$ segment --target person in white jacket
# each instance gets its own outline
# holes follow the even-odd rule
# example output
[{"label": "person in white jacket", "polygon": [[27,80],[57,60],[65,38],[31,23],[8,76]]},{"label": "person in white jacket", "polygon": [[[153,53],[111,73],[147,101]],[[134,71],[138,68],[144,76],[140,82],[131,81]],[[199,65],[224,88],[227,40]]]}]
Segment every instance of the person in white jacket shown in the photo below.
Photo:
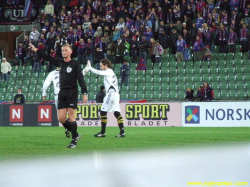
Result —
[{"label": "person in white jacket", "polygon": [[117,78],[113,70],[111,69],[112,67],[110,60],[106,59],[102,59],[100,63],[100,69],[102,70],[97,70],[91,67],[91,63],[92,62],[88,61],[87,66],[83,71],[83,75],[85,72],[90,71],[95,74],[99,75],[104,76],[104,84],[106,92],[106,96],[104,98],[103,103],[101,109],[101,132],[98,133],[93,136],[95,137],[105,137],[105,132],[107,121],[107,112],[113,112],[115,117],[116,117],[120,132],[116,137],[125,137],[124,125],[123,124],[123,119],[120,112],[121,112],[119,103],[120,101],[120,97]]},{"label": "person in white jacket", "polygon": [[6,61],[6,58],[4,58],[2,59],[1,68],[1,73],[2,71],[4,81],[9,81],[9,72],[10,72],[12,68],[10,64],[8,64],[10,63]]},{"label": "person in white jacket", "polygon": [[45,13],[47,17],[48,21],[49,23],[54,13],[54,7],[50,0],[48,0],[46,5],[45,8]]}]

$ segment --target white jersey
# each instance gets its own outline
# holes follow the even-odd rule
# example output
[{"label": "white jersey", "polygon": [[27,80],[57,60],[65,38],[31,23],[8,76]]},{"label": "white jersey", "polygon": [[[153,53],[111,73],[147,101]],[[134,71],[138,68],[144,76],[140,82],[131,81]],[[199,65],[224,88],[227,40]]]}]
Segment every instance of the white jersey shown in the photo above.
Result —
[{"label": "white jersey", "polygon": [[104,84],[106,92],[107,94],[109,91],[109,89],[113,87],[115,91],[115,92],[119,93],[118,84],[117,78],[113,70],[108,68],[105,70],[97,70],[91,67],[89,67],[89,69],[92,73],[96,73],[95,74],[104,76]]},{"label": "white jersey", "polygon": [[46,96],[46,91],[49,86],[50,86],[51,82],[53,82],[54,88],[54,94],[57,95],[58,95],[59,91],[60,91],[59,84],[59,70],[55,70],[51,72],[50,72],[46,79],[45,80],[43,86],[43,91],[42,96]]}]

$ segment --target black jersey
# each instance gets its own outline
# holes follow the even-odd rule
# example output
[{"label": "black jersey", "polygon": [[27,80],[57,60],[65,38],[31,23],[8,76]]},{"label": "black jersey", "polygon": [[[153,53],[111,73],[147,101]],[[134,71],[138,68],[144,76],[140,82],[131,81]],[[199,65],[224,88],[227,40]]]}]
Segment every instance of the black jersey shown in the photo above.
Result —
[{"label": "black jersey", "polygon": [[38,49],[37,53],[45,60],[48,61],[56,66],[61,68],[60,71],[60,89],[72,89],[77,88],[77,79],[79,84],[80,85],[82,94],[87,94],[87,89],[86,84],[84,80],[79,62],[72,60],[68,62],[66,62],[62,60],[56,59],[52,57],[47,55],[42,51],[39,51]]},{"label": "black jersey", "polygon": [[25,104],[25,98],[23,94],[16,94],[14,98],[14,104]]}]

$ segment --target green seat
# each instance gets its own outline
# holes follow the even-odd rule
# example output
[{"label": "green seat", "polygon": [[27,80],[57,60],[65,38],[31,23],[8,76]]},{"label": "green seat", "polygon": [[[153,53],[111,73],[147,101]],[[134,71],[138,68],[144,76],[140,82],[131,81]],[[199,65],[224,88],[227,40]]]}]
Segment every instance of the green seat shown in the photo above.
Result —
[{"label": "green seat", "polygon": [[184,68],[179,68],[178,71],[179,76],[180,74],[185,75],[186,73],[186,69]]},{"label": "green seat", "polygon": [[237,99],[239,98],[239,95],[237,91],[230,91],[229,90],[230,98]]},{"label": "green seat", "polygon": [[130,83],[132,84],[129,84],[128,88],[129,86],[129,90],[133,91],[137,91],[137,87],[138,89],[137,84]]},{"label": "green seat", "polygon": [[[154,86],[151,84],[146,84],[145,86],[145,90],[148,91],[154,91]],[[157,85],[159,85],[158,83]]]},{"label": "green seat", "polygon": [[12,70],[9,77],[12,78],[16,78],[17,77],[17,73],[13,71]]},{"label": "green seat", "polygon": [[219,99],[228,99],[230,96],[230,92],[227,91],[229,90],[221,90],[221,92],[219,93],[221,93],[220,97],[222,97]]},{"label": "green seat", "polygon": [[36,85],[37,83],[37,79],[33,78],[31,78],[30,81],[30,85]]},{"label": "green seat", "polygon": [[154,99],[161,99],[162,97],[161,91],[154,91]]},{"label": "green seat", "polygon": [[177,86],[176,83],[170,83],[169,86],[170,91],[177,90]]},{"label": "green seat", "polygon": [[233,82],[237,80],[237,76],[236,76],[233,74],[229,74],[228,76],[228,80],[229,82]]},{"label": "green seat", "polygon": [[178,73],[176,67],[170,67],[169,72],[169,74],[174,75],[176,75]]},{"label": "green seat", "polygon": [[193,68],[186,67],[185,72],[188,76],[189,75],[193,74]]},{"label": "green seat", "polygon": [[31,73],[31,78],[38,78],[39,74],[37,73]]},{"label": "green seat", "polygon": [[139,84],[137,88],[138,91],[145,91],[146,87],[144,84]]},{"label": "green seat", "polygon": [[161,77],[159,76],[154,76],[153,78],[153,82],[156,83],[161,83],[162,81]]},{"label": "green seat", "polygon": [[161,69],[158,68],[153,70],[153,72],[154,70],[153,75],[161,75]]},{"label": "green seat", "polygon": [[169,94],[169,99],[177,99],[177,95],[176,91],[170,91]]},{"label": "green seat", "polygon": [[245,77],[244,73],[237,73],[236,76],[237,80],[240,81],[245,81],[246,79],[246,75]]},{"label": "green seat", "polygon": [[238,97],[243,99],[247,97],[247,92],[246,94],[245,90],[238,90]]},{"label": "green seat", "polygon": [[161,79],[162,83],[166,84],[169,83],[170,77],[166,76],[163,76]]},{"label": "green seat", "polygon": [[13,101],[14,100],[14,96],[15,92],[14,94],[9,92],[8,91],[5,95],[4,100],[7,101]]},{"label": "green seat", "polygon": [[229,66],[225,68],[227,74],[233,74],[237,71],[236,70],[234,67],[230,66]]},{"label": "green seat", "polygon": [[229,89],[229,85],[226,83],[222,83],[221,85],[220,83],[220,88],[218,89],[224,90],[228,90]]},{"label": "green seat", "polygon": [[145,79],[145,83],[152,83],[153,82],[153,78],[150,76],[146,76]]},{"label": "green seat", "polygon": [[[95,100],[96,94],[96,92],[89,92],[89,96],[88,94],[89,100]],[[82,97],[80,97],[81,99],[82,101]]]},{"label": "green seat", "polygon": [[23,72],[22,71],[18,71],[16,77],[18,78],[22,78],[23,76]]},{"label": "green seat", "polygon": [[176,83],[178,80],[179,79],[175,76],[173,76],[169,78],[169,82],[172,83]]},{"label": "green seat", "polygon": [[154,99],[154,92],[145,92],[145,99],[150,99],[150,100]]},{"label": "green seat", "polygon": [[161,89],[163,91],[169,91],[169,85],[167,84],[162,84]]},{"label": "green seat", "polygon": [[145,99],[145,92],[143,91],[138,91],[138,94],[137,92],[134,99],[141,99],[139,100],[144,99]]},{"label": "green seat", "polygon": [[177,62],[175,61],[170,61],[169,64],[170,67],[176,67],[177,66]]},{"label": "green seat", "polygon": [[12,93],[15,92],[15,86],[17,85],[13,84],[11,84],[7,86],[6,92]]},{"label": "green seat", "polygon": [[210,81],[214,81],[212,82],[217,81],[219,80],[219,79],[217,74],[211,74]]},{"label": "green seat", "polygon": [[42,78],[38,79],[36,84],[39,85],[43,85],[44,81],[44,79],[40,79]]},{"label": "green seat", "polygon": [[186,78],[185,80],[185,75],[183,74],[179,74],[178,77],[178,82],[181,83],[185,82]]},{"label": "green seat", "polygon": [[250,85],[250,84],[247,83],[247,84],[243,81],[238,81],[237,84],[237,88],[242,90],[247,88],[248,87],[249,89]]},{"label": "green seat", "polygon": [[37,85],[36,88],[36,92],[38,93],[42,93],[43,89],[43,85]]},{"label": "green seat", "polygon": [[194,80],[194,78],[192,74],[186,74],[185,81],[188,82],[193,82]]},{"label": "green seat", "polygon": [[160,84],[154,84],[153,89],[153,90],[150,90],[153,91],[154,90],[155,91],[161,91],[162,89],[162,85]]},{"label": "green seat", "polygon": [[167,68],[165,68],[161,70],[161,75],[169,75],[169,69]]},{"label": "green seat", "polygon": [[127,100],[128,98],[128,93],[126,92],[122,92],[120,96],[120,99],[123,100]]},{"label": "green seat", "polygon": [[17,85],[23,85],[23,83],[22,79],[17,79],[15,83]]},{"label": "green seat", "polygon": [[136,84],[137,86],[137,77],[135,76],[130,76],[129,78],[129,82],[133,84]]},{"label": "green seat", "polygon": [[30,85],[29,90],[30,93],[36,93],[36,87],[38,86],[34,85]]},{"label": "green seat", "polygon": [[202,75],[198,74],[194,74],[194,81],[197,82],[202,82],[203,78]]},{"label": "green seat", "polygon": [[34,101],[38,101],[36,102],[42,101],[42,93],[40,92],[41,93],[36,93],[35,98],[34,96]]},{"label": "green seat", "polygon": [[161,94],[161,98],[164,99],[169,99],[169,92],[167,91],[162,91]]},{"label": "green seat", "polygon": [[201,74],[202,72],[203,71],[199,68],[201,67],[194,67],[193,70],[193,74]]},{"label": "green seat", "polygon": [[222,82],[227,82],[228,80],[228,76],[226,75],[219,75],[219,80]]}]

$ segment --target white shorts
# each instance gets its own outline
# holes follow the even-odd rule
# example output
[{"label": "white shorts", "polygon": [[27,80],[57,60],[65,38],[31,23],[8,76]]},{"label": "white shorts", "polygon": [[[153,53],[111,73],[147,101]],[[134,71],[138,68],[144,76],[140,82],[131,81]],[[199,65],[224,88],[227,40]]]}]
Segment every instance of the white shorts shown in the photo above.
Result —
[{"label": "white shorts", "polygon": [[55,95],[55,105],[57,111],[58,108],[58,95]]},{"label": "white shorts", "polygon": [[113,93],[107,93],[105,97],[104,96],[103,105],[102,103],[101,111],[109,112],[113,112],[117,111],[120,112],[120,104],[119,106],[120,98],[120,94],[115,92]]}]

